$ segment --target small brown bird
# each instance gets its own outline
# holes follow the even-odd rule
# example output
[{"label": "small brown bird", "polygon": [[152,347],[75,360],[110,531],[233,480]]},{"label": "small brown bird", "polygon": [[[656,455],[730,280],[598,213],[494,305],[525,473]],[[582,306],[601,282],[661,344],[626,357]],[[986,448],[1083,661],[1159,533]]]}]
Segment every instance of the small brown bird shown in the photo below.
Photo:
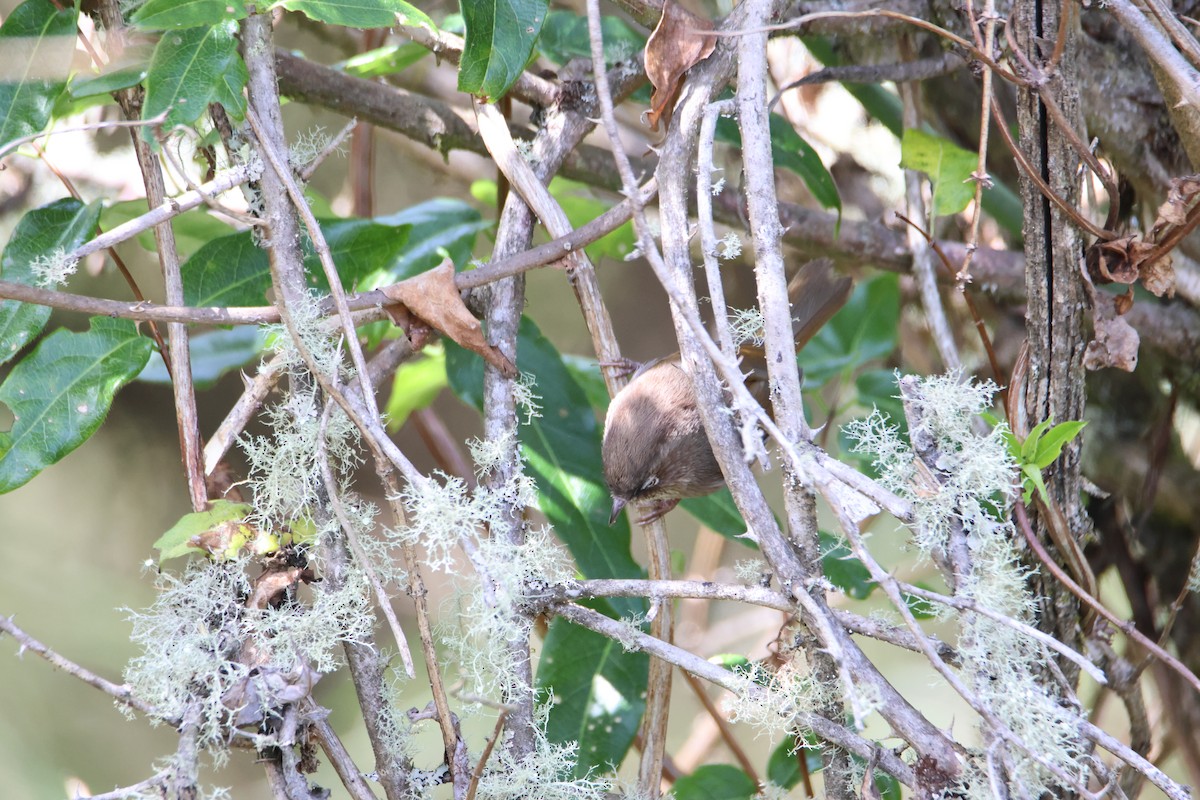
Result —
[{"label": "small brown bird", "polygon": [[[606,481],[613,499],[610,525],[631,501],[654,501],[656,507],[639,521],[644,524],[664,516],[683,498],[704,496],[722,487],[724,479],[703,427],[691,378],[682,368],[679,353],[644,363],[609,406],[603,439],[602,457]],[[788,294],[792,303],[796,347],[800,350],[847,301],[853,284],[849,277],[836,278],[828,259],[805,265],[789,283]],[[766,365],[762,349],[747,345],[739,349],[743,368],[751,371],[746,383],[760,402],[767,401]]]}]

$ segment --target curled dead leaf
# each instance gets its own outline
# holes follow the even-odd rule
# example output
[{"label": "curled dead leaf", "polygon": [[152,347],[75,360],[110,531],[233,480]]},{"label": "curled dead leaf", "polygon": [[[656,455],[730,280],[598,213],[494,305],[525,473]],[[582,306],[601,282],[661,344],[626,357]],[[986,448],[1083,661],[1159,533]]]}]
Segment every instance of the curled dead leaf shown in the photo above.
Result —
[{"label": "curled dead leaf", "polygon": [[1095,371],[1108,367],[1114,367],[1131,373],[1137,366],[1140,338],[1136,330],[1116,311],[1114,298],[1097,292],[1093,306],[1093,318],[1094,336],[1087,346],[1083,359],[1085,369]]},{"label": "curled dead leaf", "polygon": [[446,259],[438,267],[382,289],[383,294],[394,304],[387,309],[395,323],[410,328],[414,318],[424,325],[439,331],[461,346],[477,353],[508,378],[515,378],[518,374],[515,365],[499,350],[487,342],[479,322],[464,305],[454,281],[455,274],[452,262]]},{"label": "curled dead leaf", "polygon": [[1147,261],[1139,265],[1139,273],[1142,284],[1147,290],[1159,297],[1174,297],[1176,277],[1171,255],[1168,253],[1152,261]]},{"label": "curled dead leaf", "polygon": [[1169,183],[1169,188],[1167,198],[1157,211],[1157,218],[1151,229],[1151,237],[1157,239],[1168,226],[1180,226],[1186,224],[1189,208],[1200,192],[1200,175],[1192,175],[1172,179]]},{"label": "curled dead leaf", "polygon": [[711,21],[695,15],[683,8],[677,3],[669,0],[663,4],[663,11],[658,24],[646,44],[645,55],[646,74],[654,88],[648,118],[651,129],[657,131],[661,117],[670,114],[681,87],[686,72],[713,52],[716,44],[716,36],[702,32],[714,29]]},{"label": "curled dead leaf", "polygon": [[1148,246],[1136,234],[1107,241],[1100,241],[1091,246],[1086,253],[1086,263],[1090,277],[1095,284],[1119,283],[1130,284],[1137,280],[1138,272],[1136,259],[1140,252],[1143,256],[1149,251],[1142,252]]}]

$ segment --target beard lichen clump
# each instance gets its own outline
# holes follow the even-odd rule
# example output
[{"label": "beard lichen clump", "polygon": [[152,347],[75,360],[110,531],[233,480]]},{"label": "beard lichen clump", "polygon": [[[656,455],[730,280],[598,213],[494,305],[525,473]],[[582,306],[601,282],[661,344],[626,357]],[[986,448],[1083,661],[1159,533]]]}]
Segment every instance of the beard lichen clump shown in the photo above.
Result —
[{"label": "beard lichen clump", "polygon": [[[1009,514],[1016,495],[1016,465],[1009,454],[1002,424],[985,433],[978,432],[979,415],[990,407],[995,384],[964,382],[952,375],[902,379],[917,388],[905,396],[936,452],[937,481],[922,480],[917,473],[918,454],[878,410],[864,420],[849,423],[845,432],[858,443],[854,451],[872,454],[883,485],[913,503],[914,521],[909,527],[915,544],[927,558],[948,550],[951,535],[962,535],[969,553],[969,570],[959,577],[956,593],[990,610],[1027,624],[1034,624],[1037,605],[1027,582],[1030,572],[1014,544],[1018,538]],[[965,613],[959,621],[961,669],[977,698],[1024,746],[1013,743],[1011,737],[984,730],[985,741],[1004,741],[1004,760],[1021,795],[1034,797],[1066,788],[1054,770],[1078,783],[1087,783],[1086,749],[1079,736],[1080,714],[1041,682],[1048,656],[1043,646],[1009,626],[977,614]],[[968,796],[991,796],[987,780],[968,781]]]}]

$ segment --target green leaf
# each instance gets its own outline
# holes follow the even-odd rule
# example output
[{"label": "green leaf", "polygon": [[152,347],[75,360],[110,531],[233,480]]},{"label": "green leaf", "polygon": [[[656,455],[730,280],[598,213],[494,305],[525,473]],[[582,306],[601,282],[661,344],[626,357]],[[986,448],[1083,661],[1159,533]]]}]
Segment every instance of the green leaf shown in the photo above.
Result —
[{"label": "green leaf", "polygon": [[1033,494],[1035,490],[1044,502],[1049,502],[1048,491],[1041,474],[1041,470],[1034,464],[1030,463],[1022,464],[1021,471],[1024,476],[1023,483],[1024,487],[1023,502],[1027,504],[1031,501]]},{"label": "green leaf", "polygon": [[799,355],[799,362],[804,371],[805,387],[818,388],[839,373],[850,373],[870,361],[888,356],[898,347],[900,302],[898,279],[896,275],[880,274],[856,286],[848,302],[818,334],[813,338]]},{"label": "green leaf", "polygon": [[685,776],[676,781],[673,788],[673,794],[676,800],[749,800],[757,795],[758,788],[753,780],[741,769],[728,764],[711,764],[699,767],[690,775]]},{"label": "green leaf", "polygon": [[537,686],[540,693],[554,691],[546,732],[550,741],[561,744],[578,743],[577,760],[574,767],[574,777],[582,777],[591,772],[608,772],[621,763],[633,741],[645,710],[644,693],[647,687],[649,659],[643,652],[626,653],[613,639],[556,618],[551,624],[543,646],[537,672]]},{"label": "green leaf", "polygon": [[422,358],[402,364],[395,372],[391,395],[386,409],[388,431],[394,432],[400,429],[413,411],[428,407],[448,384],[444,351],[437,347],[429,347]]},{"label": "green leaf", "polygon": [[502,97],[521,74],[529,60],[547,14],[548,0],[461,0],[461,9],[466,25],[463,54],[460,62],[458,91],[495,101]]},{"label": "green leaf", "polygon": [[[197,389],[209,389],[225,374],[256,360],[266,346],[266,336],[263,329],[253,326],[239,326],[226,330],[216,330],[194,334],[190,337],[189,346],[193,381]],[[137,377],[140,382],[169,385],[171,381],[161,358],[152,358]]]},{"label": "green leaf", "polygon": [[[565,212],[573,228],[579,228],[609,210],[612,204],[601,200],[592,195],[591,190],[583,184],[555,176],[548,188]],[[606,256],[615,260],[622,260],[635,249],[635,237],[631,223],[627,222],[615,230],[587,246],[584,250],[594,262]]]},{"label": "green leaf", "polygon": [[283,0],[274,6],[303,13],[313,20],[346,27],[365,28],[391,27],[397,23],[399,17],[400,24],[423,25],[432,30],[438,30],[431,19],[423,12],[403,0]]},{"label": "green leaf", "polygon": [[239,521],[245,518],[252,508],[249,504],[231,502],[223,499],[212,501],[209,510],[186,514],[151,546],[160,551],[159,564],[171,559],[185,556],[194,552],[203,552],[189,543],[192,538],[209,530],[224,522]]},{"label": "green leaf", "polygon": [[[110,69],[98,74],[84,74],[73,78],[69,86],[70,99],[77,101],[99,96],[107,96],[114,92],[140,84],[148,73],[147,65],[141,64],[114,70]],[[55,115],[64,116],[60,111]],[[112,98],[108,96],[107,101],[111,102]]]},{"label": "green leaf", "polygon": [[721,535],[737,541],[752,549],[758,549],[753,541],[742,536],[747,532],[747,527],[728,489],[724,487],[714,493],[700,498],[689,498],[682,500],[680,506],[704,525]]},{"label": "green leaf", "polygon": [[775,163],[788,169],[800,176],[816,200],[826,209],[836,209],[840,219],[842,209],[840,196],[832,177],[816,152],[795,130],[789,122],[778,114],[771,114],[770,119],[770,132]]},{"label": "green leaf", "polygon": [[[529,473],[538,487],[540,508],[569,549],[583,575],[589,578],[613,577],[632,578],[645,575],[631,555],[631,532],[624,515],[612,527],[607,523],[612,503],[604,482],[600,452],[601,439],[599,426],[583,391],[573,379],[556,350],[529,318],[523,318],[519,329],[517,361],[522,371],[535,376],[535,392],[541,395],[542,414],[526,422],[522,414],[519,434]],[[454,393],[478,409],[482,408],[482,359],[446,340],[447,373]],[[626,617],[644,610],[643,601],[617,597],[610,604]]]},{"label": "green leaf", "polygon": [[1046,419],[1039,423],[1033,428],[1025,439],[1021,446],[1020,457],[1021,462],[1026,463],[1034,463],[1034,456],[1038,449],[1040,440],[1042,436],[1052,423],[1052,420]]},{"label": "green leaf", "polygon": [[[826,209],[836,209],[840,220],[841,210],[841,200],[833,179],[815,151],[795,130],[787,120],[778,114],[772,114],[769,121],[773,161],[775,165],[792,171],[802,179],[815,199]],[[721,118],[717,120],[716,139],[741,148],[741,133],[735,121],[728,118]]]},{"label": "green leaf", "polygon": [[79,333],[60,329],[44,339],[32,353],[15,366],[0,388],[0,400],[13,412],[14,422],[0,453],[0,493],[11,491],[29,481],[47,466],[54,464],[89,438],[105,418],[115,393],[141,371],[150,355],[152,347],[150,340],[139,335],[132,322],[102,317],[92,317],[90,331]]},{"label": "green leaf", "polygon": [[253,306],[266,304],[266,293],[270,286],[269,261],[267,253],[255,244],[250,232],[242,232],[213,239],[194,253],[181,267],[185,304],[192,306]]},{"label": "green leaf", "polygon": [[[563,10],[552,10],[548,14],[538,42],[538,48],[547,59],[560,67],[574,58],[591,59],[588,23],[586,16]],[[646,38],[622,19],[612,16],[602,16],[601,21],[601,30],[604,49],[604,57],[607,64],[625,61],[637,56],[645,46]]]},{"label": "green leaf", "polygon": [[387,282],[395,282],[431,269],[440,264],[445,250],[458,269],[463,268],[471,257],[478,233],[491,227],[493,223],[483,219],[480,212],[464,201],[450,198],[435,198],[390,215],[374,218],[377,223],[395,226],[411,225],[405,249],[383,275]]},{"label": "green leaf", "polygon": [[769,758],[767,768],[767,778],[772,784],[790,790],[798,784],[802,777],[799,760],[803,758],[810,775],[824,769],[819,747],[815,739],[809,735],[804,742],[798,742],[795,736],[789,734],[772,752]]},{"label": "green leaf", "polygon": [[[35,285],[36,279],[31,270],[31,263],[39,257],[60,251],[69,252],[93,237],[101,207],[98,202],[86,205],[72,198],[56,201],[28,212],[18,223],[0,257],[0,279],[26,285]],[[1,300],[0,306],[0,364],[5,363],[42,331],[51,313],[50,308],[11,300]]]},{"label": "green leaf", "polygon": [[943,138],[915,129],[905,129],[901,143],[901,167],[925,172],[932,184],[932,217],[961,213],[975,195],[975,184],[970,179],[978,164],[978,155],[966,150]]},{"label": "green leaf", "polygon": [[[164,128],[169,129],[177,125],[191,125],[207,112],[210,103],[220,103],[232,118],[240,121],[245,115],[245,99],[242,92],[249,75],[238,51],[238,44],[233,32],[236,26],[230,23],[206,27],[195,27],[164,33],[155,47],[145,84],[146,94],[143,109],[143,119],[150,119],[165,113]],[[144,128],[143,135],[149,140],[153,139],[152,128]]]},{"label": "green leaf", "polygon": [[1054,426],[1040,440],[1033,458],[1034,463],[1043,470],[1060,457],[1066,444],[1075,439],[1080,432],[1086,425],[1086,421],[1067,421]]},{"label": "green leaf", "polygon": [[15,8],[0,27],[0,50],[4,55],[0,63],[0,148],[13,141],[43,131],[50,121],[56,100],[63,93],[74,51],[77,27],[76,10],[72,5],[58,10],[50,0],[28,0]]},{"label": "green leaf", "polygon": [[610,399],[606,385],[597,360],[595,358],[566,354],[562,354],[563,362],[573,378],[585,392],[589,403],[593,408],[603,412],[607,409]]},{"label": "green leaf", "polygon": [[[268,255],[255,244],[251,231],[246,231],[213,239],[194,253],[181,267],[185,302],[194,306],[255,306],[265,304],[265,293],[271,284]],[[407,226],[386,225],[362,219],[318,220],[344,286],[351,289],[369,281],[374,272],[391,270],[407,241]],[[328,285],[311,245],[305,242],[306,252],[305,263],[311,286],[328,291]]]},{"label": "green leaf", "polygon": [[820,532],[819,536],[822,555],[822,566],[827,578],[850,597],[859,600],[865,599],[877,588],[866,567],[838,539],[824,532]]},{"label": "green leaf", "polygon": [[745,656],[740,654],[730,653],[721,653],[709,657],[708,661],[716,665],[721,666],[731,671],[743,676],[751,674],[751,661]]},{"label": "green leaf", "polygon": [[349,75],[362,78],[376,78],[400,73],[423,58],[429,51],[424,47],[413,42],[408,42],[398,45],[390,45],[359,54],[335,66]]},{"label": "green leaf", "polygon": [[[904,593],[903,598],[908,609],[916,619],[934,619],[937,615],[937,606],[931,601],[913,594]],[[929,587],[923,583],[917,583],[916,586],[925,589],[929,589]]]},{"label": "green leaf", "polygon": [[248,13],[245,0],[148,0],[130,17],[133,25],[144,30],[162,30],[188,28],[202,26],[208,27],[245,18]]}]

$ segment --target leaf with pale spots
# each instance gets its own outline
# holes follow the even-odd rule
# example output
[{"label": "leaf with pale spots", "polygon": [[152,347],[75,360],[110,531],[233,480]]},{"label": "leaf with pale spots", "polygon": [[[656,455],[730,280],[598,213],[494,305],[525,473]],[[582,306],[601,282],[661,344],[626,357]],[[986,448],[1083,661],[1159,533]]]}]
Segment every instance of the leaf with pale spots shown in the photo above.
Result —
[{"label": "leaf with pale spots", "polygon": [[139,373],[151,355],[151,340],[139,335],[132,322],[104,317],[93,317],[88,332],[76,332],[60,329],[44,339],[33,352],[16,366],[0,386],[0,401],[10,409],[14,418],[12,428],[0,437],[0,493],[8,492],[23,485],[48,466],[57,462],[88,439],[98,428],[106,416],[116,392]]},{"label": "leaf with pale spots", "polygon": [[[209,27],[196,27],[165,33],[155,47],[145,84],[146,92],[142,118],[148,120],[165,113],[163,128],[168,130],[177,125],[191,125],[207,113],[209,104],[220,103],[235,120],[241,120],[245,113],[245,99],[242,91],[249,75],[238,51],[233,25],[223,23]],[[153,142],[153,127],[145,127],[142,134]]]},{"label": "leaf with pale spots", "polygon": [[[31,267],[35,259],[57,251],[70,252],[89,239],[94,231],[101,211],[99,201],[86,205],[74,198],[65,198],[30,211],[19,221],[0,258],[0,280],[29,285],[36,284],[36,279]],[[42,331],[50,316],[51,308],[12,300],[1,300],[0,306],[0,364],[5,363]]]}]

